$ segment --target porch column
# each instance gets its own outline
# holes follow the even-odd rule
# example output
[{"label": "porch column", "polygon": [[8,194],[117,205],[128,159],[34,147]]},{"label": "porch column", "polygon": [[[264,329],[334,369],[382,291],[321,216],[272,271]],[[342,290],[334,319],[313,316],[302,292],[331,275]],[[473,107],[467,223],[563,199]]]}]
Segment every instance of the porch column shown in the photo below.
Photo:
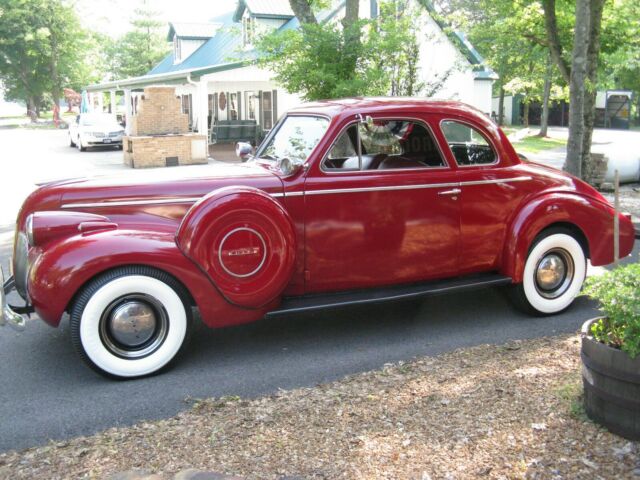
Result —
[{"label": "porch column", "polygon": [[133,116],[132,101],[131,89],[124,89],[125,109],[125,122],[126,120],[125,132],[126,136],[131,134],[132,117]]},{"label": "porch column", "polygon": [[110,90],[110,102],[109,111],[112,115],[116,113],[116,91],[114,90]]},{"label": "porch column", "polygon": [[103,113],[104,111],[104,92],[102,91],[98,91],[100,92],[97,92],[98,107],[98,112]]},{"label": "porch column", "polygon": [[203,78],[201,78],[197,85],[197,91],[195,97],[195,105],[193,106],[194,112],[194,120],[197,126],[197,133],[208,137],[208,81]]}]

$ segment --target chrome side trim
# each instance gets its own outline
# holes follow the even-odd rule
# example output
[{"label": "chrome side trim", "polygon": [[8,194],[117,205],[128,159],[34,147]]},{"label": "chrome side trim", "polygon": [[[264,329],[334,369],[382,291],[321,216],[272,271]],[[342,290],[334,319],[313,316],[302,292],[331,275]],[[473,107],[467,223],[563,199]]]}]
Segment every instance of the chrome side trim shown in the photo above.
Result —
[{"label": "chrome side trim", "polygon": [[[318,190],[302,192],[269,193],[269,195],[275,198],[292,197],[308,195],[314,195],[384,191],[424,189],[458,187],[518,182],[533,180],[531,176],[521,176],[510,178],[446,183],[372,187]],[[203,197],[179,197],[173,198],[145,200],[110,201],[87,203],[74,203],[64,204],[60,207],[64,209],[77,208],[92,208],[125,206],[148,205],[159,205],[177,203],[195,203]]]},{"label": "chrome side trim", "polygon": [[306,191],[304,195],[318,195],[340,193],[357,193],[362,192],[385,191],[407,190],[422,189],[444,188],[455,187],[459,186],[461,184],[457,183],[424,184],[416,185],[393,186],[375,187],[349,188],[345,189],[332,189],[324,190]]},{"label": "chrome side trim", "polygon": [[494,184],[507,183],[527,181],[532,180],[532,177],[528,176],[522,176],[518,177],[504,179],[499,179],[485,180],[473,181],[461,182],[460,185],[463,186],[468,186],[481,185]]},{"label": "chrome side trim", "polygon": [[379,191],[412,190],[417,189],[449,188],[479,185],[508,183],[526,181],[531,180],[533,177],[525,176],[511,178],[461,182],[430,184],[407,185],[401,186],[367,187],[357,188],[335,189],[320,190],[301,192],[287,193],[286,196],[311,195],[318,195],[342,193],[353,193]]},{"label": "chrome side trim", "polygon": [[201,197],[179,197],[173,198],[147,200],[134,200],[110,201],[87,203],[76,203],[64,204],[60,207],[64,209],[75,208],[87,208],[106,207],[123,206],[146,205],[157,205],[177,203],[194,203],[201,199]]}]

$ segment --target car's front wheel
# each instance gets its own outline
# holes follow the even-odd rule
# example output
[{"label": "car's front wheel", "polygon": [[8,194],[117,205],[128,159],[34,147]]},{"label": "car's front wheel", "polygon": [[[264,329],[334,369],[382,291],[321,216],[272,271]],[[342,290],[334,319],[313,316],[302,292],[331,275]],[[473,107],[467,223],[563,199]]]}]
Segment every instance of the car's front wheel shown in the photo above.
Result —
[{"label": "car's front wheel", "polygon": [[550,229],[537,237],[532,246],[525,263],[522,283],[514,286],[511,291],[511,297],[517,307],[525,312],[540,315],[548,315],[558,313],[569,307],[580,292],[585,278],[587,265],[585,253],[581,245],[569,231],[562,229]]},{"label": "car's front wheel", "polygon": [[69,134],[69,146],[72,147],[76,147],[76,143],[73,140],[71,134]]},{"label": "car's front wheel", "polygon": [[80,135],[79,135],[77,140],[76,145],[78,149],[81,152],[85,152],[87,148],[82,145],[82,141]]},{"label": "car's front wheel", "polygon": [[82,291],[72,307],[70,322],[72,341],[83,359],[90,367],[102,374],[118,378],[134,378],[156,373],[168,365],[176,356],[185,342],[191,322],[191,311],[185,290],[174,278],[163,272],[144,267],[126,267],[109,272],[90,282]]}]

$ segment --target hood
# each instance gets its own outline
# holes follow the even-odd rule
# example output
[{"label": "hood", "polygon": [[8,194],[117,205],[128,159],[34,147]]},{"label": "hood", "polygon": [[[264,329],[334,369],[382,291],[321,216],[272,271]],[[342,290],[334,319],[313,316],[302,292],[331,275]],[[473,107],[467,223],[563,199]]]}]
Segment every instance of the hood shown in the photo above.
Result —
[{"label": "hood", "polygon": [[224,164],[220,163],[185,167],[180,169],[168,168],[148,170],[132,170],[119,175],[61,180],[45,183],[28,197],[21,210],[18,219],[18,229],[23,229],[26,217],[30,214],[39,211],[61,210],[69,212],[75,211],[102,215],[121,223],[164,223],[173,224],[181,219],[195,202],[212,191],[226,186],[247,186],[257,188],[271,194],[283,194],[283,183],[278,176],[264,168],[254,164]]},{"label": "hood", "polygon": [[155,201],[162,203],[181,202],[187,199],[197,199],[218,188],[234,185],[250,186],[264,190],[269,193],[283,193],[283,184],[279,177],[263,168],[252,164],[233,165],[229,164],[195,165],[178,169],[167,168],[150,170],[133,170],[120,175],[64,180],[46,184],[45,188],[59,191],[61,206],[67,208],[74,204],[110,203],[114,202],[145,203],[150,204]]}]

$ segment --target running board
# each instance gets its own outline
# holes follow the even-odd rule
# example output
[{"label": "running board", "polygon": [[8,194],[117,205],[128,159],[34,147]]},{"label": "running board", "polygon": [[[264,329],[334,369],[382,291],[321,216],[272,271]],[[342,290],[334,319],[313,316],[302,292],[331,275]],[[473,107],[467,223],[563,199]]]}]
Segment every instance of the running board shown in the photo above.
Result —
[{"label": "running board", "polygon": [[347,306],[372,304],[397,300],[404,300],[481,288],[506,285],[512,283],[512,278],[492,273],[451,279],[434,281],[417,284],[335,293],[284,298],[278,309],[265,314],[267,319],[283,315]]}]

